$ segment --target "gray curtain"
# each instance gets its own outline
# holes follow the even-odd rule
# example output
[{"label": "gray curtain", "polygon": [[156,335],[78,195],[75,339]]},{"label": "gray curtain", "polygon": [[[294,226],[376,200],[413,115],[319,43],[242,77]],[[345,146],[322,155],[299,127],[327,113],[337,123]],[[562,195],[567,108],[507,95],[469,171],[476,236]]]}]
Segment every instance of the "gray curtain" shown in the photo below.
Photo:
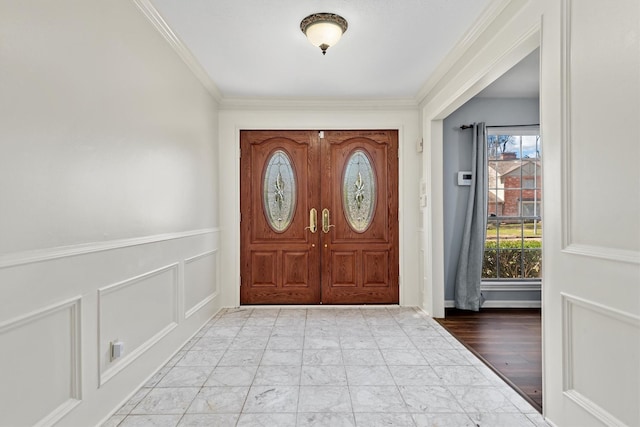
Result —
[{"label": "gray curtain", "polygon": [[473,128],[472,177],[460,253],[458,263],[455,284],[455,307],[461,309],[478,311],[484,300],[480,291],[483,257],[486,235],[488,178],[487,167],[487,147],[486,128],[484,123],[474,123]]}]

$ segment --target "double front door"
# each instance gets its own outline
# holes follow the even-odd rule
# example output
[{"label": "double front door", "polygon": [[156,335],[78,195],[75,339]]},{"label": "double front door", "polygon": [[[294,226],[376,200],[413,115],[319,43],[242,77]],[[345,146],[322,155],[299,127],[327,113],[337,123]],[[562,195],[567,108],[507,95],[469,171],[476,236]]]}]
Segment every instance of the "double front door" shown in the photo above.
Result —
[{"label": "double front door", "polygon": [[398,131],[376,131],[241,131],[241,304],[343,304],[398,303],[399,260],[398,255]]}]

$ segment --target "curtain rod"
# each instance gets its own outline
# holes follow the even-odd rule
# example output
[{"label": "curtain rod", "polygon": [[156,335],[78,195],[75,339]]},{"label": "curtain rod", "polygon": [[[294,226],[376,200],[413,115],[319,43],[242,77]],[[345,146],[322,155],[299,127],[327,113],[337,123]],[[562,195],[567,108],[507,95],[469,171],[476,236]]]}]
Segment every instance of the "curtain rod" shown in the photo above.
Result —
[{"label": "curtain rod", "polygon": [[[509,128],[514,127],[522,127],[539,126],[539,122],[538,124],[529,124],[509,125],[505,125],[485,126],[488,128],[501,128],[505,127]],[[466,129],[473,128],[473,124],[469,124],[471,125],[462,125],[461,124],[460,129]]]}]

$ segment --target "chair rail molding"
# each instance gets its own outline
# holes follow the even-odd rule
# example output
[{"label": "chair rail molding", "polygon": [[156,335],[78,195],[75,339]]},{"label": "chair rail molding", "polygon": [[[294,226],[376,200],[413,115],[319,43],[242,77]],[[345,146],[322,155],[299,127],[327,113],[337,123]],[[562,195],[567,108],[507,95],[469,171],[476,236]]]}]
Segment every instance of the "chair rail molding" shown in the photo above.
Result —
[{"label": "chair rail molding", "polygon": [[158,234],[148,236],[87,243],[26,251],[12,254],[0,255],[0,269],[35,263],[104,251],[172,240],[208,234],[219,233],[220,228],[207,228],[202,229],[171,233]]}]

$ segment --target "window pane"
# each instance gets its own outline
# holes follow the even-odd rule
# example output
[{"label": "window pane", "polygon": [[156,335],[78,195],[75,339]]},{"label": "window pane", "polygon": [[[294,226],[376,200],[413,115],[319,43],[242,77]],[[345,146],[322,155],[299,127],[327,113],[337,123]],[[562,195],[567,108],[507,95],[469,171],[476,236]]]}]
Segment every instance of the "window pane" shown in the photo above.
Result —
[{"label": "window pane", "polygon": [[524,225],[524,238],[527,240],[535,240],[540,243],[542,235],[542,221],[538,220],[525,220]]},{"label": "window pane", "polygon": [[[521,191],[518,187],[518,189],[512,189],[504,190],[504,205],[503,216],[508,217],[519,217],[521,210],[520,201],[521,195]],[[519,186],[519,182],[514,184]]]},{"label": "window pane", "polygon": [[266,216],[272,229],[277,232],[282,232],[288,228],[294,216],[296,203],[296,178],[291,161],[287,153],[282,150],[275,150],[267,161],[267,165],[265,170],[263,186],[263,205]]},{"label": "window pane", "polygon": [[482,269],[483,275],[482,273],[482,278],[494,279],[499,277],[497,269],[497,249],[486,249],[484,253],[483,267]]},{"label": "window pane", "polygon": [[521,278],[521,267],[522,251],[519,249],[504,249],[500,248],[498,254],[498,267],[500,274],[500,278]]},{"label": "window pane", "polygon": [[500,242],[500,247],[519,248],[521,247],[522,231],[522,224],[520,220],[512,220],[514,221],[504,222],[500,223],[498,229],[498,235]]},{"label": "window pane", "polygon": [[525,217],[535,217],[540,216],[541,213],[540,208],[540,202],[524,201],[522,203],[522,216]]},{"label": "window pane", "polygon": [[525,249],[523,252],[523,268],[524,266],[523,275],[524,278],[537,278],[541,277],[541,249]]},{"label": "window pane", "polygon": [[537,128],[489,128],[487,140],[488,192],[487,197],[488,217],[483,270],[483,278],[496,280],[505,279],[513,280],[539,278],[541,273],[541,246],[542,224],[541,218],[542,182],[541,146]]},{"label": "window pane", "polygon": [[498,230],[498,223],[495,219],[491,218],[489,218],[487,226],[486,243],[485,247],[489,249],[489,244],[490,242],[494,242],[497,240]]},{"label": "window pane", "polygon": [[372,221],[375,210],[376,198],[376,185],[377,177],[369,159],[365,151],[358,149],[352,153],[346,163],[343,181],[343,207],[349,223],[352,229],[357,232],[363,232],[368,228]]}]

